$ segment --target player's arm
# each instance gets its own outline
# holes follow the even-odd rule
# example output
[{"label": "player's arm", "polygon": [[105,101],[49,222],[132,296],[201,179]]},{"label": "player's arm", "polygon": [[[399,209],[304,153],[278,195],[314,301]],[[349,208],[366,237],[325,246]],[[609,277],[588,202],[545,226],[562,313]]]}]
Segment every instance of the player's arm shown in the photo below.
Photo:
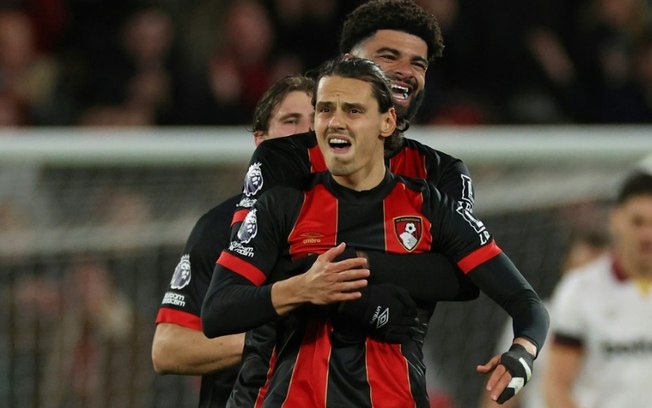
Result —
[{"label": "player's arm", "polygon": [[245,174],[241,198],[233,215],[232,225],[236,230],[248,212],[262,195],[272,187],[281,185],[290,186],[297,186],[310,172],[309,161],[304,147],[303,149],[290,138],[279,138],[267,140],[256,148],[250,160],[247,173]]},{"label": "player's arm", "polygon": [[228,255],[220,257],[202,311],[202,319],[204,332],[209,338],[252,329],[286,314],[307,303],[323,305],[358,299],[361,295],[358,289],[366,286],[369,270],[364,268],[367,259],[361,257],[335,261],[336,257],[344,251],[345,245],[341,244],[320,255],[307,272],[279,281],[258,286],[256,281],[243,277],[248,274],[247,267],[243,267],[240,261],[234,260]]},{"label": "player's arm", "polygon": [[433,190],[434,200],[428,200],[433,206],[432,227],[435,235],[439,238],[440,249],[455,261],[459,268],[486,294],[512,317],[514,333],[514,340],[511,348],[500,356],[496,356],[483,366],[478,366],[477,370],[482,373],[492,372],[487,385],[493,399],[502,402],[512,397],[530,379],[533,360],[544,343],[549,324],[548,313],[541,299],[516,267],[497,245],[490,234],[485,224],[474,216],[465,206]]},{"label": "player's arm", "polygon": [[572,395],[572,389],[581,367],[583,360],[583,349],[577,345],[563,344],[553,340],[548,347],[548,364],[543,380],[543,390],[546,402],[550,407],[569,408],[576,408],[577,406],[573,400]]},{"label": "player's arm", "polygon": [[[383,253],[375,251],[369,251],[364,254],[369,260],[369,267],[371,271],[370,284],[381,282],[391,283],[405,288],[413,299],[418,302],[430,303],[434,301],[459,301],[476,299],[479,294],[479,290],[450,259],[440,253],[433,252],[429,253],[404,255]],[[404,274],[396,274],[400,270],[409,270],[411,278],[406,281]]]},{"label": "player's arm", "polygon": [[586,313],[584,291],[584,282],[581,274],[570,274],[563,277],[556,287],[551,300],[551,309],[555,318],[552,332],[553,337],[548,346],[548,362],[544,377],[543,392],[548,405],[563,408],[576,406],[573,400],[572,389],[583,364],[585,347],[584,337],[586,324]]},{"label": "player's arm", "polygon": [[549,326],[549,318],[548,313],[541,299],[510,259],[499,247],[489,232],[486,225],[476,217],[461,203],[441,194],[437,189],[431,189],[434,199],[428,201],[434,206],[431,219],[434,236],[438,237],[440,250],[453,260],[466,276],[488,296],[511,316],[513,323],[514,337],[522,339],[518,341],[534,356],[543,345]]},{"label": "player's arm", "polygon": [[547,311],[543,303],[536,293],[505,254],[501,252],[499,254],[470,270],[469,275],[473,282],[512,317],[514,336],[513,344],[505,353],[492,357],[487,363],[476,368],[479,373],[491,373],[486,386],[492,400],[502,403],[520,391],[532,376],[533,364],[534,359],[544,343],[549,324],[549,319]]},{"label": "player's arm", "polygon": [[436,185],[437,189],[457,201],[463,203],[466,209],[473,211],[475,200],[473,183],[468,169],[464,163],[460,160],[453,160],[443,171],[440,179]]},{"label": "player's arm", "polygon": [[471,280],[486,294],[512,317],[514,336],[525,340],[520,342],[535,356],[544,343],[549,324],[548,312],[539,296],[506,255],[501,251],[490,259],[483,262],[467,272]]},{"label": "player's arm", "polygon": [[233,366],[240,362],[244,343],[244,334],[237,334],[209,339],[201,331],[188,328],[172,323],[159,323],[156,327],[152,348],[152,358],[154,370],[159,374],[203,375]]},{"label": "player's arm", "polygon": [[230,222],[234,207],[237,202],[236,198],[231,198],[212,209],[198,220],[189,236],[181,258],[167,290],[157,317],[157,324],[152,343],[152,361],[155,371],[160,374],[174,374],[203,375],[235,365],[240,361],[245,335],[236,335],[209,340],[201,331],[200,308],[211,278],[216,258],[222,248],[227,246]]}]

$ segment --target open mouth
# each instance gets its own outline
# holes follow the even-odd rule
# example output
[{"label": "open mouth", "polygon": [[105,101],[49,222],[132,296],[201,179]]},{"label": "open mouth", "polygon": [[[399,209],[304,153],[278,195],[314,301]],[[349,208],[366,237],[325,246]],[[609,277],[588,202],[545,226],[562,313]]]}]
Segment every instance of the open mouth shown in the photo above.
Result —
[{"label": "open mouth", "polygon": [[328,140],[329,147],[334,151],[337,152],[343,152],[347,150],[351,147],[351,143],[347,140],[340,138],[334,137]]},{"label": "open mouth", "polygon": [[408,86],[392,83],[391,87],[392,95],[394,99],[400,101],[407,101],[411,93],[411,88],[408,87]]}]

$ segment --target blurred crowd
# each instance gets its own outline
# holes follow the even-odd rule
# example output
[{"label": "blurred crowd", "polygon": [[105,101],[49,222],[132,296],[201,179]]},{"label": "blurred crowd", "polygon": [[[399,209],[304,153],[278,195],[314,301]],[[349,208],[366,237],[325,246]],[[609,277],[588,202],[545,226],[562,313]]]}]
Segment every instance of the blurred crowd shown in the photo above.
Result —
[{"label": "blurred crowd", "polygon": [[[148,0],[3,0],[0,7],[0,126],[115,126],[232,125],[249,124],[254,104],[270,84],[286,74],[304,72],[318,66],[320,62],[337,54],[337,34],[344,15],[363,2],[359,0]],[[416,123],[421,124],[483,124],[652,123],[652,0],[540,0],[530,1],[416,0],[439,17],[446,45],[443,57],[430,66],[426,100]]]}]

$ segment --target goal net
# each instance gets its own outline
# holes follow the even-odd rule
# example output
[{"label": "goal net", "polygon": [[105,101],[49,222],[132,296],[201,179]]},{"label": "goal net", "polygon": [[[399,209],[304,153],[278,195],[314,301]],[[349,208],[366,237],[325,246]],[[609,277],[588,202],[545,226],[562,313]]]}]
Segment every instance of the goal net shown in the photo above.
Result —
[{"label": "goal net", "polygon": [[[155,315],[187,237],[196,220],[207,210],[240,190],[248,159],[253,151],[253,139],[244,128],[173,128],[129,130],[117,129],[87,130],[80,129],[0,130],[0,376],[0,407],[56,407],[69,405],[95,407],[165,407],[194,406],[199,392],[196,378],[154,375],[150,355]],[[558,279],[560,262],[569,238],[577,229],[604,227],[607,205],[623,175],[652,153],[652,129],[643,127],[611,128],[421,128],[410,129],[409,136],[464,160],[470,169],[476,190],[476,213],[494,234],[498,242],[542,296],[547,298]],[[474,373],[475,365],[489,358],[507,315],[482,294],[476,301],[438,304],[427,341],[428,375],[431,389],[445,393],[458,406],[473,406],[482,388],[483,378]]]}]

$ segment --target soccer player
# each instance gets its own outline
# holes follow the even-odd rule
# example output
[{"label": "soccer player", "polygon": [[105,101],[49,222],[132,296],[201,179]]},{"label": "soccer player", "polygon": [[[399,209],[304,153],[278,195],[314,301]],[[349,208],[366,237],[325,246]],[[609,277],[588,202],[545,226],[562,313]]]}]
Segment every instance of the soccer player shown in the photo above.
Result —
[{"label": "soccer player", "polygon": [[[473,216],[463,203],[451,200],[426,181],[395,176],[385,165],[385,140],[396,133],[397,121],[390,84],[380,68],[370,60],[354,58],[329,62],[321,69],[315,96],[315,133],[328,171],[313,174],[301,187],[277,186],[259,197],[227,249],[220,255],[202,310],[203,329],[209,338],[251,329],[279,318],[276,337],[278,348],[262,403],[265,407],[396,406],[428,407],[424,366],[421,347],[436,300],[420,303],[418,316],[419,328],[398,345],[378,340],[342,318],[362,296],[370,278],[366,257],[355,257],[339,261],[335,259],[349,246],[365,251],[371,250],[402,254],[406,260],[418,253],[441,252],[513,317],[515,330],[514,346],[486,366],[497,365],[489,381],[497,398],[510,398],[530,378],[533,360],[544,341],[548,323],[546,311],[536,293],[496,244],[485,225]],[[278,259],[299,259],[312,254],[320,254],[308,271],[279,281],[271,272]],[[414,287],[410,269],[395,270],[399,282],[408,291]],[[391,309],[377,308],[372,318],[381,326],[392,313]],[[328,304],[332,308],[305,307]]]},{"label": "soccer player", "polygon": [[563,277],[553,293],[551,311],[555,319],[551,328],[552,338],[548,346],[549,361],[544,376],[544,388],[548,406],[561,408],[642,407],[650,406],[652,377],[652,256],[652,174],[634,171],[622,184],[609,220],[612,239],[611,251],[597,260]]},{"label": "soccer player", "polygon": [[[341,33],[340,50],[343,55],[370,58],[382,68],[391,81],[393,100],[404,131],[411,116],[416,112],[423,97],[427,68],[443,51],[443,40],[436,17],[411,1],[394,0],[384,1],[372,0],[360,6],[347,16]],[[311,173],[327,170],[313,131],[287,138],[271,140],[259,146],[253,154],[245,180],[242,198],[234,216],[234,227],[232,231],[236,231],[260,195],[274,185],[296,185]],[[462,203],[471,212],[474,201],[472,183],[468,170],[461,160],[402,136],[401,131],[386,139],[386,161],[392,172],[402,175],[428,179],[441,191]],[[245,360],[232,397],[235,406],[250,406],[263,394],[267,368],[273,355],[269,355],[267,346],[262,345],[274,334],[259,332],[247,335],[249,340],[245,346]],[[437,295],[438,300],[466,300],[476,298],[478,291],[445,256],[435,253],[424,253],[424,260],[413,263],[418,267],[430,267],[429,282],[413,291],[413,295],[431,299],[432,295],[427,289],[431,287],[443,288]],[[369,252],[368,256],[372,265],[383,265],[390,270],[398,270],[406,267],[404,259],[393,257],[377,259],[381,254]],[[396,274],[390,274],[384,278],[390,279]],[[380,273],[374,270],[374,276]]]},{"label": "soccer player", "polygon": [[[199,218],[189,237],[159,310],[156,320],[157,325],[152,346],[152,360],[156,373],[164,374],[202,375],[199,406],[204,407],[224,406],[236,377],[244,343],[244,334],[236,334],[209,340],[201,331],[200,308],[211,278],[217,257],[228,244],[231,219],[240,195],[228,199]],[[263,96],[257,105],[254,115],[253,132],[256,146],[266,140],[307,131],[312,127],[313,113],[311,98],[314,83],[312,79],[298,75],[284,78],[275,83]]]}]

